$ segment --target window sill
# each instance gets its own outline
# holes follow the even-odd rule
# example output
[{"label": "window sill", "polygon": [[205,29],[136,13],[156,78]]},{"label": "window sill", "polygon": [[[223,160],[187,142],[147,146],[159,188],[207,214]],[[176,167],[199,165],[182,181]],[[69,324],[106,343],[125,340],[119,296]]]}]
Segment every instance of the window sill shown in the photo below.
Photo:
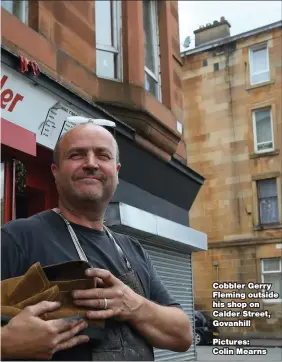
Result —
[{"label": "window sill", "polygon": [[278,223],[277,224],[273,224],[260,226],[256,226],[254,227],[254,231],[262,231],[274,229],[282,229],[282,224]]},{"label": "window sill", "polygon": [[265,82],[252,85],[248,85],[248,87],[246,87],[247,92],[249,90],[250,90],[265,86],[274,84],[276,82],[273,80],[269,80],[271,81],[267,81]]},{"label": "window sill", "polygon": [[260,158],[263,157],[267,157],[279,155],[280,151],[278,148],[277,150],[265,152],[263,153],[256,153],[254,152],[249,154],[249,158],[252,159]]}]

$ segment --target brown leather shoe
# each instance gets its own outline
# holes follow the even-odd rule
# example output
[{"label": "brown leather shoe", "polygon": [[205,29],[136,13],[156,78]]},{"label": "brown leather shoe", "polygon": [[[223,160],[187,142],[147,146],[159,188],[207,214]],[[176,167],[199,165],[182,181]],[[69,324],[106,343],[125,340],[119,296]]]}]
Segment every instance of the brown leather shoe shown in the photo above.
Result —
[{"label": "brown leather shoe", "polygon": [[[62,263],[48,266],[42,268],[39,262],[32,265],[28,270],[25,275],[1,281],[1,315],[9,319],[15,316],[19,313],[26,307],[44,301],[58,301],[62,304],[59,310],[49,313],[45,313],[41,318],[45,320],[84,316],[89,309],[82,307],[78,307],[73,304],[72,292],[76,289],[88,289],[96,287],[96,280],[85,275],[85,270],[92,266],[84,261],[71,261]],[[95,334],[99,333],[105,324],[104,320],[98,320],[92,321],[88,320],[89,327],[93,326],[98,328]]]}]

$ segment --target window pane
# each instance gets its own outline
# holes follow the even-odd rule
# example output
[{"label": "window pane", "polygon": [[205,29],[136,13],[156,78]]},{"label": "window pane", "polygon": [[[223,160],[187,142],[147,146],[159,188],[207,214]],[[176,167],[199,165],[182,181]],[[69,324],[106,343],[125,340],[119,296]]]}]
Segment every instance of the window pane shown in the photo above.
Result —
[{"label": "window pane", "polygon": [[264,283],[272,283],[272,287],[271,287],[270,291],[273,291],[279,293],[281,299],[282,297],[282,274],[280,273],[275,273],[271,274],[264,274]]},{"label": "window pane", "polygon": [[270,71],[266,71],[258,74],[253,74],[252,77],[252,84],[260,83],[268,81],[270,79],[269,72]]},{"label": "window pane", "polygon": [[1,7],[2,7],[12,14],[13,14],[13,1],[9,0],[2,0],[1,3]]},{"label": "window pane", "polygon": [[97,49],[96,52],[96,65],[97,75],[103,77],[111,78],[115,78],[115,54],[109,52],[103,51]]},{"label": "window pane", "polygon": [[264,180],[258,181],[258,192],[259,198],[277,197],[277,186],[276,179],[268,179]]},{"label": "window pane", "polygon": [[253,53],[253,73],[259,73],[264,71],[268,69],[267,60],[267,48],[263,48],[263,49],[254,50]]},{"label": "window pane", "polygon": [[3,225],[4,221],[4,187],[5,171],[5,167],[4,163],[1,162],[1,225]]},{"label": "window pane", "polygon": [[143,1],[143,21],[144,31],[145,53],[145,66],[149,69],[150,69],[155,75],[157,71],[156,67],[155,50],[157,46],[155,39],[156,39],[156,34],[154,34],[154,30],[157,27],[153,26],[153,21],[157,20],[153,18],[152,10],[152,6],[154,6],[154,2],[148,0],[144,0],[146,1]]},{"label": "window pane", "polygon": [[95,12],[96,40],[96,44],[106,45],[111,46],[113,46],[112,27],[112,10],[111,1],[109,0],[105,0],[101,1],[95,1]]},{"label": "window pane", "polygon": [[262,111],[256,111],[255,114],[256,123],[257,139],[257,143],[266,142],[272,141],[271,122],[270,114],[270,110],[264,110]]},{"label": "window pane", "polygon": [[263,262],[263,271],[279,271],[280,269],[280,259],[276,258],[272,258],[274,259],[264,259]]},{"label": "window pane", "polygon": [[264,224],[275,223],[279,221],[278,212],[278,205],[277,198],[268,198],[264,199],[261,199],[259,203],[260,211],[260,216],[261,224]]},{"label": "window pane", "polygon": [[156,97],[158,96],[158,84],[150,75],[145,72],[145,89],[150,92],[150,93]]}]

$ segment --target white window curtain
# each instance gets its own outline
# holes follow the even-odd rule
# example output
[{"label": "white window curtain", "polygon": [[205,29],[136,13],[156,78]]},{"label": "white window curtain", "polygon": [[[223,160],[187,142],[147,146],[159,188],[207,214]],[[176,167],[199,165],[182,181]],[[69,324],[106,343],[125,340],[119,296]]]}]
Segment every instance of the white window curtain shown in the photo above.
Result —
[{"label": "white window curtain", "polygon": [[268,179],[266,180],[262,180],[258,181],[258,190],[259,208],[260,220],[261,224],[268,224],[275,223],[279,222],[278,209],[277,184],[276,179]]},{"label": "white window curtain", "polygon": [[257,111],[256,114],[256,118],[257,138],[257,143],[260,143],[272,141],[271,119],[270,114],[270,110],[264,110],[262,111]]}]

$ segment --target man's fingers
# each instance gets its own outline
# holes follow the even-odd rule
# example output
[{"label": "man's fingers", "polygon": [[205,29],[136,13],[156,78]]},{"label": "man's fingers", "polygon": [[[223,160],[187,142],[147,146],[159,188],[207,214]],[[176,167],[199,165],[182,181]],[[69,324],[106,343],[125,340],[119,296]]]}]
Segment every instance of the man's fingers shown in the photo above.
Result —
[{"label": "man's fingers", "polygon": [[76,336],[65,342],[63,342],[57,345],[54,350],[53,353],[63,350],[71,348],[77,345],[89,342],[89,337],[85,335],[78,335],[80,336]]},{"label": "man's fingers", "polygon": [[88,325],[86,321],[83,320],[78,323],[78,324],[73,326],[71,329],[59,334],[57,341],[58,344],[65,342],[66,342],[69,340],[81,331],[86,328],[87,328]]},{"label": "man's fingers", "polygon": [[105,285],[105,284],[102,279],[97,277],[96,279],[97,285],[97,286],[101,288],[106,286]]},{"label": "man's fingers", "polygon": [[121,283],[123,283],[111,273],[108,270],[96,268],[91,268],[86,270],[86,275],[88,276],[100,278],[107,286],[112,286],[120,284]]},{"label": "man's fingers", "polygon": [[116,316],[116,312],[112,309],[106,309],[108,310],[91,311],[87,312],[86,316],[87,318],[92,320],[103,319],[107,319],[112,318]]},{"label": "man's fingers", "polygon": [[93,289],[81,290],[77,290],[73,292],[73,298],[76,299],[102,299],[107,298],[111,299],[115,297],[121,297],[123,294],[122,290],[118,290],[111,288],[91,288]]},{"label": "man's fingers", "polygon": [[81,323],[81,320],[70,320],[70,321],[63,319],[57,319],[55,320],[50,320],[46,322],[51,326],[52,330],[53,328],[56,332],[57,333],[62,333],[66,331],[68,331],[75,327]]},{"label": "man's fingers", "polygon": [[27,312],[33,316],[39,316],[45,313],[54,311],[60,307],[60,303],[59,302],[55,302],[43,301],[41,302],[36,304],[25,308],[24,311]]},{"label": "man's fingers", "polygon": [[[78,299],[80,300],[75,300],[74,303],[76,305],[90,308],[97,309],[104,309],[105,305],[105,303],[104,299]],[[107,309],[110,309],[112,306],[112,299],[107,299]]]}]

